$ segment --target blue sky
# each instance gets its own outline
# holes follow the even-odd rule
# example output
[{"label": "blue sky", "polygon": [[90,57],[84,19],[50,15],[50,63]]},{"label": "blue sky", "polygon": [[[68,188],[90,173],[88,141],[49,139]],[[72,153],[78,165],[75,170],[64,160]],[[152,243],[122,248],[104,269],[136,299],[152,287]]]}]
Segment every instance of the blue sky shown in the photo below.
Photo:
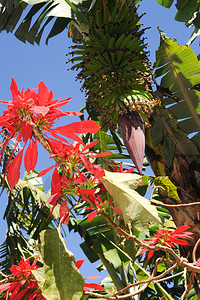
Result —
[{"label": "blue sky", "polygon": [[[46,46],[43,39],[40,46],[35,45],[25,44],[20,41],[12,34],[8,34],[5,32],[0,33],[0,56],[1,60],[0,77],[0,100],[11,100],[11,93],[9,89],[12,77],[15,79],[20,90],[23,88],[36,88],[41,79],[54,92],[54,99],[60,98],[61,100],[72,96],[72,100],[63,108],[68,111],[77,111],[84,106],[85,94],[80,92],[80,88],[81,84],[75,80],[75,71],[67,71],[67,67],[66,63],[67,59],[66,54],[69,50],[68,48],[71,44],[71,40],[67,36],[67,31],[64,32],[50,40],[48,46]],[[169,10],[161,6],[154,0],[143,0],[139,9],[139,13],[147,12],[141,20],[145,27],[152,27],[145,32],[146,41],[149,45],[148,49],[151,53],[150,58],[153,63],[155,59],[155,52],[159,45],[159,34],[157,26],[166,33],[166,36],[177,39],[177,42],[181,45],[185,45],[193,29],[187,29],[183,23],[174,21],[174,18],[176,10],[174,6]],[[75,255],[76,259],[85,259],[84,255],[79,248],[80,238],[74,236],[67,240],[67,246]],[[6,203],[6,199],[4,195],[0,198],[1,203],[0,208],[0,224],[1,228],[0,237],[0,242],[4,241],[6,228],[2,218]],[[83,276],[96,275],[95,267],[98,263],[91,267],[87,262],[80,268],[83,272]],[[43,152],[36,169],[40,171],[49,165],[49,161]],[[78,118],[66,117],[61,120],[62,125],[74,121],[78,121]],[[199,38],[192,46],[198,56],[199,53]],[[0,114],[6,108],[2,103],[0,106]]]}]

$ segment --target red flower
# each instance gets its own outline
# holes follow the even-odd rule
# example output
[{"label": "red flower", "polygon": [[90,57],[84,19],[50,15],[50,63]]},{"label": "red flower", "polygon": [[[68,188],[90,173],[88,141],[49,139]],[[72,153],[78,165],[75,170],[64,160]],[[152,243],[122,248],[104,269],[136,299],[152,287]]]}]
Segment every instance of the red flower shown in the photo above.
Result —
[{"label": "red flower", "polygon": [[38,255],[34,261],[32,265],[30,265],[30,263],[29,259],[26,259],[22,258],[18,265],[14,265],[10,268],[11,274],[10,278],[6,284],[0,285],[0,293],[4,292],[2,291],[7,291],[4,297],[6,300],[9,294],[9,300],[19,300],[23,298],[26,294],[26,299],[34,299],[45,300],[46,298],[41,295],[41,292],[38,286],[37,280],[35,278],[32,273],[32,271],[40,267],[35,265],[38,259]]},{"label": "red flower", "polygon": [[[114,207],[110,204],[110,202],[112,199],[112,197],[108,200],[103,201],[99,195],[97,194],[91,194],[93,195],[89,195],[90,201],[91,199],[93,203],[98,207],[105,211],[108,206],[111,206],[112,209],[116,211],[120,214],[123,214],[121,210]],[[96,210],[94,211],[89,213],[88,216],[88,221],[91,222],[97,214],[98,214]],[[87,207],[87,209],[95,209],[92,207]],[[82,196],[83,200],[85,200],[87,203],[87,200],[83,197]]]},{"label": "red flower", "polygon": [[109,168],[111,171],[112,172],[128,173],[132,173],[130,172],[134,171],[135,168],[131,168],[127,170],[124,170],[122,164],[118,165],[120,166],[109,166]]},{"label": "red flower", "polygon": [[105,174],[102,168],[97,165],[93,164],[89,161],[89,158],[94,158],[111,155],[113,153],[105,152],[97,154],[96,155],[93,151],[89,151],[89,149],[99,142],[95,141],[83,146],[83,141],[82,143],[78,143],[75,145],[69,144],[65,144],[60,141],[51,138],[50,140],[49,138],[49,143],[52,149],[55,154],[51,155],[51,157],[57,156],[62,158],[62,161],[66,162],[66,164],[73,168],[79,166],[83,167],[83,166],[94,175],[95,175],[95,178],[102,177],[105,175]]},{"label": "red flower", "polygon": [[[105,173],[103,169],[99,166],[91,163],[90,158],[94,158],[112,154],[110,153],[102,153],[96,154],[92,151],[89,151],[98,141],[93,142],[85,146],[78,143],[74,145],[70,144],[65,144],[60,141],[50,138],[49,143],[54,153],[56,153],[51,156],[56,156],[61,158],[61,163],[57,165],[51,166],[39,173],[40,177],[53,168],[55,168],[52,178],[51,185],[51,195],[47,202],[55,207],[62,195],[70,194],[81,195],[80,190],[84,190],[87,191],[87,188],[97,183],[99,178],[103,177]],[[56,168],[62,166],[63,170],[63,175],[59,175]],[[86,168],[85,173],[83,168]],[[91,190],[88,191],[91,193]]]},{"label": "red flower", "polygon": [[[64,112],[57,108],[64,105],[72,98],[59,101],[57,100],[53,100],[53,95],[52,91],[49,92],[45,84],[41,81],[38,86],[38,93],[36,93],[35,89],[31,90],[30,89],[19,91],[16,82],[12,78],[11,88],[10,86],[13,98],[11,101],[0,101],[2,103],[7,104],[8,108],[3,112],[3,116],[0,117],[0,126],[2,126],[6,133],[6,139],[0,146],[1,149],[0,154],[0,161],[3,155],[3,154],[11,139],[15,138],[16,142],[16,145],[8,161],[5,171],[9,185],[11,189],[15,186],[19,179],[21,162],[22,162],[23,152],[28,140],[30,139],[30,143],[26,151],[24,159],[25,161],[25,167],[28,173],[35,168],[37,161],[37,137],[34,132],[32,126],[39,130],[45,139],[49,139],[48,135],[50,134],[57,138],[60,141],[66,141],[65,139],[57,135],[57,133],[61,134],[76,141],[83,144],[82,140],[74,133],[84,133],[86,132],[95,133],[99,130],[100,126],[91,120],[73,123],[62,127],[53,127],[55,120],[63,116],[69,116],[80,115],[83,113],[75,112]],[[18,145],[22,139],[24,143],[22,149],[11,162],[13,156],[16,150]]]},{"label": "red flower", "polygon": [[[85,283],[84,288],[84,290],[89,291],[90,291],[89,288],[95,289],[98,290],[105,290],[105,288],[98,284],[94,283],[89,283],[91,284]],[[76,267],[79,269],[84,261],[85,260],[80,260],[76,261]],[[100,276],[92,276],[84,278],[84,280],[89,279],[93,279],[100,278]]]},{"label": "red flower", "polygon": [[[183,245],[188,245],[188,242],[183,239],[190,238],[191,238],[192,233],[190,232],[183,232],[191,227],[184,225],[179,227],[175,230],[170,232],[168,229],[162,229],[157,231],[157,234],[151,237],[144,240],[142,241],[145,242],[152,241],[154,242],[148,245],[153,246],[158,244],[174,248],[175,247],[174,244]],[[153,256],[154,250],[150,250],[148,254],[148,260]],[[145,248],[143,248],[139,254],[143,254],[144,252],[149,251]]]}]

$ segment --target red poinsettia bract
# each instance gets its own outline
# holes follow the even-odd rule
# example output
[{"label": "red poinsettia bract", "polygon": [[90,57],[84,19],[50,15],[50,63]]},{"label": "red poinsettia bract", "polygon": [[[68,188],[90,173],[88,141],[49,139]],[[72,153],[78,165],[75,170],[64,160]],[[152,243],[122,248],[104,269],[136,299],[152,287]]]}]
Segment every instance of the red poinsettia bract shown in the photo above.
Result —
[{"label": "red poinsettia bract", "polygon": [[35,278],[32,273],[32,271],[40,267],[35,265],[38,259],[38,256],[37,256],[31,266],[29,259],[26,259],[26,261],[23,257],[22,260],[17,264],[19,265],[13,265],[10,269],[11,273],[12,273],[7,282],[2,285],[0,285],[0,294],[5,291],[6,291],[4,298],[8,299],[8,295],[9,296],[9,300],[20,300],[26,296],[26,299],[32,300],[36,299],[39,300],[43,300],[47,299],[43,296],[42,297],[41,291],[38,286],[37,280]]},{"label": "red poinsettia bract", "polygon": [[[177,229],[173,231],[169,231],[168,229],[162,229],[157,231],[157,234],[151,237],[144,240],[142,241],[145,242],[151,241],[153,242],[149,244],[149,246],[153,246],[158,244],[174,248],[175,247],[174,244],[183,245],[188,245],[188,242],[183,239],[186,239],[191,238],[192,233],[188,231],[185,230],[187,230],[191,227],[184,225],[177,228]],[[150,250],[148,254],[148,260],[153,256],[154,250]],[[143,248],[139,254],[143,254],[144,252],[149,251],[145,248]]]},{"label": "red poinsettia bract", "polygon": [[[84,288],[84,290],[89,291],[90,291],[89,288],[91,289],[95,289],[100,291],[105,290],[105,288],[98,284],[94,283],[85,283]],[[83,260],[79,260],[77,261],[76,262],[76,267],[79,269],[83,263],[85,261]],[[96,279],[101,277],[99,276],[92,276],[84,278],[84,280],[89,279]]]},{"label": "red poinsettia bract", "polygon": [[[11,190],[19,180],[20,172],[20,168],[23,156],[24,148],[29,140],[29,144],[24,157],[25,167],[28,173],[36,167],[38,153],[37,146],[38,136],[35,132],[37,129],[47,141],[51,135],[61,141],[67,142],[65,139],[58,135],[59,134],[83,144],[82,140],[75,133],[96,133],[100,127],[97,123],[91,120],[72,123],[61,127],[54,127],[55,120],[64,116],[77,116],[83,114],[78,112],[70,112],[62,111],[58,108],[66,104],[71,98],[59,101],[58,100],[53,100],[53,95],[52,91],[49,92],[45,84],[41,81],[38,86],[38,93],[34,89],[30,90],[30,89],[19,91],[16,82],[12,79],[11,87],[12,97],[11,101],[0,101],[2,103],[7,104],[7,109],[3,112],[3,116],[0,116],[0,125],[5,133],[6,138],[0,145],[0,159],[1,159],[6,148],[11,140],[15,139],[16,144],[7,164],[5,172]],[[21,151],[12,159],[21,139],[24,144]]]},{"label": "red poinsettia bract", "polygon": [[[118,213],[121,214],[123,214],[121,210],[114,207],[110,204],[110,202],[112,199],[112,197],[108,200],[103,201],[99,194],[92,194],[90,195],[88,195],[88,196],[93,203],[99,208],[100,208],[104,211],[106,211],[107,207],[109,207],[109,206]],[[88,215],[88,221],[91,222],[97,214],[98,214],[96,210],[91,212]],[[87,209],[95,209],[92,207],[87,207]],[[82,196],[83,200],[85,200],[87,203],[87,200],[83,197]],[[84,192],[87,194],[87,191]],[[83,191],[82,192],[83,194]]]},{"label": "red poinsettia bract", "polygon": [[[54,153],[52,157],[56,156],[61,158],[61,165],[57,164],[46,169],[39,173],[39,177],[45,174],[53,168],[55,168],[52,178],[51,183],[51,195],[47,202],[55,207],[59,200],[63,195],[72,194],[76,195],[81,196],[81,190],[87,191],[91,194],[91,190],[88,191],[87,188],[93,186],[99,179],[105,175],[104,170],[98,165],[91,163],[90,159],[92,159],[103,156],[109,155],[112,153],[102,153],[96,154],[92,151],[88,151],[99,141],[92,142],[85,146],[78,143],[74,145],[69,144],[65,144],[60,141],[55,140],[51,138],[49,141],[49,143]],[[62,207],[62,217],[64,212],[64,208],[68,209],[66,203]],[[58,170],[62,165],[62,175],[58,174]]]}]

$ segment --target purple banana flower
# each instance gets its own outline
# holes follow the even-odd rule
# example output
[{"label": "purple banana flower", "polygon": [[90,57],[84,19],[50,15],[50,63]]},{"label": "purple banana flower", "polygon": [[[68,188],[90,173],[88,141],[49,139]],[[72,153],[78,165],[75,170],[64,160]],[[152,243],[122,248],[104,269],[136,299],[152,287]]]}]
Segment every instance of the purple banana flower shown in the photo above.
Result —
[{"label": "purple banana flower", "polygon": [[128,152],[132,160],[140,174],[142,175],[143,158],[144,156],[145,141],[144,124],[142,118],[137,111],[132,111],[127,114],[119,115],[118,120],[119,130],[123,139]]}]

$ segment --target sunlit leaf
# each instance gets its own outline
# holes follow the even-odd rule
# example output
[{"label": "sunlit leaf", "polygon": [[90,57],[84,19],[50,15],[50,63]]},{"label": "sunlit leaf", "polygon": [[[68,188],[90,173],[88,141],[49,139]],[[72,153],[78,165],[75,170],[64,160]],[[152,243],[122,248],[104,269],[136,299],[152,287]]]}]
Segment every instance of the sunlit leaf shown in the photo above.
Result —
[{"label": "sunlit leaf", "polygon": [[84,281],[80,273],[76,267],[75,259],[72,253],[65,247],[65,242],[58,230],[47,229],[40,233],[41,243],[41,254],[43,262],[43,276],[41,276],[41,273],[37,275],[37,269],[34,273],[38,281],[39,286],[42,291],[43,296],[50,300],[57,300],[68,299],[79,300],[83,294]]},{"label": "sunlit leaf", "polygon": [[157,187],[161,187],[165,189],[167,192],[169,197],[170,197],[176,200],[176,201],[180,201],[180,199],[177,192],[177,188],[171,181],[168,177],[159,176],[154,179],[154,183]]},{"label": "sunlit leaf", "polygon": [[114,173],[105,171],[105,175],[102,179],[105,186],[108,191],[114,199],[115,207],[120,209],[123,213],[123,217],[126,224],[129,220],[133,221],[135,227],[140,231],[147,233],[148,223],[150,221],[156,222],[160,222],[156,208],[150,204],[150,202],[145,198],[139,195],[135,190],[138,186],[141,181],[142,177],[140,175],[127,173]]}]

